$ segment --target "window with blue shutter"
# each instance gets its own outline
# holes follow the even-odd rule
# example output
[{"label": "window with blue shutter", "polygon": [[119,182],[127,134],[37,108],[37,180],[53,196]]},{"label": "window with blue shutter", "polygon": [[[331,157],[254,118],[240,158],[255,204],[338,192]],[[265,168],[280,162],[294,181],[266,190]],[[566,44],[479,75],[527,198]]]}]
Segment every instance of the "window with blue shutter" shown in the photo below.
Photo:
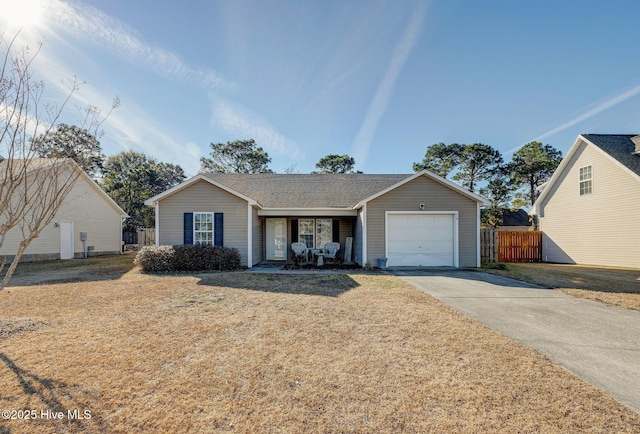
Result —
[{"label": "window with blue shutter", "polygon": [[224,228],[223,213],[214,213],[214,246],[224,246],[224,236],[223,238]]},{"label": "window with blue shutter", "polygon": [[224,228],[223,213],[197,212],[184,213],[183,222],[183,244],[205,244],[219,246],[224,246]]},{"label": "window with blue shutter", "polygon": [[188,245],[193,244],[193,213],[184,213],[183,220],[183,230],[184,228],[183,237],[183,244]]}]

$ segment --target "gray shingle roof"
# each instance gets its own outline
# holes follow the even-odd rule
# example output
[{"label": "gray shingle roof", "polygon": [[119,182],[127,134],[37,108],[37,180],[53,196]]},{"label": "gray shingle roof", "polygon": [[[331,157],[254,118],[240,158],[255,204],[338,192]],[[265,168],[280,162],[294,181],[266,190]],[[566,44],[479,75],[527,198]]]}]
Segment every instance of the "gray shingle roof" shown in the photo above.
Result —
[{"label": "gray shingle roof", "polygon": [[640,155],[634,155],[635,145],[630,139],[638,134],[622,135],[598,134],[582,134],[582,136],[611,156],[613,158],[635,173],[640,177]]},{"label": "gray shingle roof", "polygon": [[368,174],[247,174],[202,173],[202,175],[235,191],[253,199],[266,208],[351,208],[360,201],[369,197],[408,178],[412,174],[384,174],[380,175]]}]

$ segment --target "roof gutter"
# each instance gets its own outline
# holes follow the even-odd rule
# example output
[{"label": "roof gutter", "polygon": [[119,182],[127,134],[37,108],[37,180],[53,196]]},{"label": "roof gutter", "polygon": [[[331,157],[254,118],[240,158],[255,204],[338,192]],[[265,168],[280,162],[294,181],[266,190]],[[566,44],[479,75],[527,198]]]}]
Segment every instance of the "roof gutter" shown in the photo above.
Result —
[{"label": "roof gutter", "polygon": [[301,208],[297,207],[293,208],[273,208],[259,207],[258,216],[308,216],[357,216],[357,211],[352,208],[333,208],[329,207],[307,208]]}]

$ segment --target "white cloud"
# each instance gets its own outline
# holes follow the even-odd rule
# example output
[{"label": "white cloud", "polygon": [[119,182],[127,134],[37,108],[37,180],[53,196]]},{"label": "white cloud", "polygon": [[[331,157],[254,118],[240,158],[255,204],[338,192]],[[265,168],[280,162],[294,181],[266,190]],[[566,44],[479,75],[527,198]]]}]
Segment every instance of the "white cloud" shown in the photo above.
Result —
[{"label": "white cloud", "polygon": [[138,67],[154,72],[165,77],[199,83],[208,89],[228,88],[232,85],[215,71],[211,69],[193,67],[185,63],[183,59],[175,53],[164,48],[145,43],[139,33],[121,21],[106,14],[94,7],[78,4],[73,6],[59,0],[49,0],[47,4],[47,16],[50,21],[64,29],[83,41],[89,41],[93,44],[102,47],[115,56]]},{"label": "white cloud", "polygon": [[[589,119],[639,94],[640,94],[640,85],[624,91],[604,101],[597,103],[593,108],[566,122],[558,126],[553,128],[533,139],[533,141],[541,141]],[[504,156],[510,154],[521,148],[524,144],[504,152]]]},{"label": "white cloud", "polygon": [[281,134],[261,116],[236,104],[212,97],[212,122],[214,126],[219,126],[227,132],[235,135],[242,139],[254,138],[258,146],[265,148],[268,152],[291,157],[299,157],[301,153],[299,146],[293,141],[287,138]]},{"label": "white cloud", "polygon": [[548,131],[537,137],[535,140],[542,140],[557,133],[567,129],[596,115],[633,97],[640,94],[640,84],[619,94],[609,99],[598,104],[590,110],[563,124]]},{"label": "white cloud", "polygon": [[365,118],[356,137],[351,151],[359,166],[363,167],[367,160],[371,144],[380,121],[389,103],[397,80],[404,65],[417,41],[422,29],[422,25],[427,9],[427,3],[423,1],[412,14],[410,20],[402,37],[394,49],[391,60],[384,77],[380,83],[366,113]]},{"label": "white cloud", "polygon": [[[136,67],[150,71],[159,76],[192,84],[212,95],[225,91],[235,90],[235,86],[212,69],[194,67],[188,64],[177,54],[167,49],[146,43],[137,31],[119,20],[93,7],[76,3],[72,4],[59,0],[41,0],[48,20],[40,26],[40,31],[63,47],[67,54],[72,53],[76,61],[83,63],[91,62],[74,41],[79,40],[102,48],[115,57]],[[122,106],[112,113],[104,125],[108,140],[114,141],[115,152],[131,148],[150,154],[161,161],[179,163],[187,173],[196,173],[199,169],[200,148],[167,128],[149,113],[103,81],[99,88],[83,83],[79,92],[74,93],[71,102],[67,108],[67,116],[74,105],[92,105],[106,109],[110,107],[114,96],[118,94],[122,97]],[[215,101],[212,105],[212,118],[215,126],[241,137],[252,137],[269,152],[295,157],[301,154],[298,145],[281,134],[261,116],[236,103]],[[47,44],[38,56],[34,65],[39,76],[47,78],[47,83],[53,85],[54,96],[50,99],[59,101],[69,93],[68,80],[75,76],[63,59],[47,48]],[[21,35],[22,43],[33,45],[41,37],[24,31]],[[57,26],[63,31],[57,32],[52,30]],[[65,39],[64,34],[70,34],[73,38]]]},{"label": "white cloud", "polygon": [[[102,126],[106,133],[103,140],[103,149],[108,147],[113,149],[104,149],[108,155],[125,150],[133,149],[151,156],[162,162],[178,164],[184,169],[187,174],[196,174],[199,169],[199,148],[171,131],[162,123],[157,120],[145,110],[130,100],[125,100],[120,107],[116,108],[106,120]],[[104,92],[90,85],[83,85],[78,92],[74,94],[75,100],[85,106],[90,104],[102,108],[103,113],[111,107],[112,99],[105,96]]]}]

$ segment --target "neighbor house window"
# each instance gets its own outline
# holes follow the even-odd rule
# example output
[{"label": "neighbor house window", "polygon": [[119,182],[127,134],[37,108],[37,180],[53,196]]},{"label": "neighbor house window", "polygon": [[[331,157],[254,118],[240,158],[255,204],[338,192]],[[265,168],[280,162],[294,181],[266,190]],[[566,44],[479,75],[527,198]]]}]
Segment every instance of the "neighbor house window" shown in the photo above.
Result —
[{"label": "neighbor house window", "polygon": [[325,244],[332,241],[333,232],[332,231],[332,219],[298,219],[298,241],[306,244],[307,248],[323,248]]},{"label": "neighbor house window", "polygon": [[585,195],[592,194],[593,187],[592,182],[593,173],[592,172],[592,166],[587,166],[579,169],[579,182],[580,196]]},{"label": "neighbor house window", "polygon": [[213,213],[194,212],[193,216],[194,220],[194,236],[193,238],[194,244],[202,244],[213,245]]}]

